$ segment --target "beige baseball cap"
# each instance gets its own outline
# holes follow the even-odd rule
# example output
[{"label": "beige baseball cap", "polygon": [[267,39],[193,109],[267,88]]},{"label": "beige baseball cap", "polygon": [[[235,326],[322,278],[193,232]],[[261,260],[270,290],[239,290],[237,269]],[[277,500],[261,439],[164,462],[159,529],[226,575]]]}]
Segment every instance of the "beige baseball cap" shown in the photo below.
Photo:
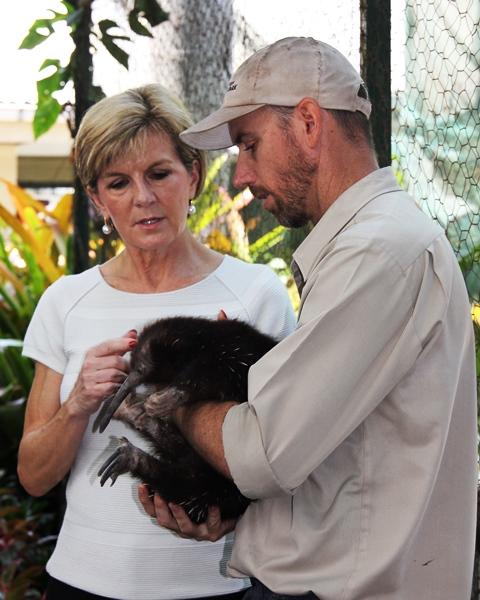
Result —
[{"label": "beige baseball cap", "polygon": [[332,46],[312,38],[298,37],[289,37],[280,40],[260,50],[247,59],[233,75],[221,108],[179,134],[183,141],[192,147],[208,150],[227,148],[233,144],[227,124],[234,119],[254,111],[265,105],[288,106],[295,106],[305,97],[315,98],[322,108],[362,112],[368,119],[371,111],[371,105],[362,79],[348,60]]}]

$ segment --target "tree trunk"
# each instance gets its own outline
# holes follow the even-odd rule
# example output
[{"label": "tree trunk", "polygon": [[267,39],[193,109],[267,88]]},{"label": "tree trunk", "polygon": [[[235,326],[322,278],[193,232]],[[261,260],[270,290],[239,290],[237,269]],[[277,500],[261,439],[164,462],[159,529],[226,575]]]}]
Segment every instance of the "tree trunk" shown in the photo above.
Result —
[{"label": "tree trunk", "polygon": [[231,0],[164,0],[161,5],[169,14],[169,21],[164,23],[156,35],[153,51],[154,78],[178,95],[185,103],[195,120],[202,118],[220,106],[224,94],[227,89],[232,67],[232,50],[234,34],[233,6]]},{"label": "tree trunk", "polygon": [[[92,27],[92,0],[71,0],[76,9],[82,9],[81,21],[71,34],[75,44],[75,48],[72,62],[75,99],[75,128],[73,132],[75,136],[82,118],[86,111],[91,105],[93,65],[92,56],[90,48],[90,34]],[[73,221],[74,226],[73,241],[73,263],[72,268],[74,273],[82,272],[89,267],[89,200],[78,177],[75,175],[74,190]]]},{"label": "tree trunk", "polygon": [[369,93],[372,103],[371,126],[380,167],[391,165],[391,32],[391,0],[360,0],[360,17],[361,21],[360,42],[360,54],[361,72]]}]

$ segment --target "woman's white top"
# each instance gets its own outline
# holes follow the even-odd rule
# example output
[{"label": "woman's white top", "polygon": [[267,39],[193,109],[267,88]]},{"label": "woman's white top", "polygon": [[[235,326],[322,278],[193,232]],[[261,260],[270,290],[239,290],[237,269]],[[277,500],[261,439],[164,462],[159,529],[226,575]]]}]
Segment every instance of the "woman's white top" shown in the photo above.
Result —
[{"label": "woman's white top", "polygon": [[[113,419],[103,434],[91,433],[92,415],[70,473],[67,486],[67,508],[55,550],[47,565],[50,575],[68,584],[95,594],[126,600],[155,600],[192,598],[236,592],[249,584],[245,580],[227,578],[225,571],[234,536],[229,535],[215,543],[183,539],[161,527],[145,513],[137,497],[138,481],[127,474],[120,476],[112,487],[107,484],[102,488],[96,472],[116,446],[115,437],[125,436],[135,445],[148,451],[148,445],[134,430]],[[159,318],[178,315],[202,316],[215,319],[222,308],[229,318],[239,318],[280,340],[294,329],[295,319],[285,288],[269,268],[262,265],[254,265],[226,256],[218,268],[200,282],[175,291],[152,294],[140,294],[121,291],[109,286],[103,278],[98,266],[76,275],[62,277],[48,288],[40,300],[25,337],[23,354],[64,375],[61,386],[61,403],[66,400],[76,380],[87,350],[105,340],[121,336],[133,328],[139,330],[147,323]]]}]

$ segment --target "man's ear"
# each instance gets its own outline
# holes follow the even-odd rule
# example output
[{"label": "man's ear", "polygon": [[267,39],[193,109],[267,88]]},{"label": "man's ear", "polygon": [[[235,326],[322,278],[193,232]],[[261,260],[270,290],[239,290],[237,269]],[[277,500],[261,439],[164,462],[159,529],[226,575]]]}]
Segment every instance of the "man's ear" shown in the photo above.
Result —
[{"label": "man's ear", "polygon": [[295,114],[297,118],[297,126],[304,141],[309,148],[315,148],[319,141],[322,129],[322,125],[324,118],[323,111],[316,100],[307,97],[300,101],[295,108]]}]

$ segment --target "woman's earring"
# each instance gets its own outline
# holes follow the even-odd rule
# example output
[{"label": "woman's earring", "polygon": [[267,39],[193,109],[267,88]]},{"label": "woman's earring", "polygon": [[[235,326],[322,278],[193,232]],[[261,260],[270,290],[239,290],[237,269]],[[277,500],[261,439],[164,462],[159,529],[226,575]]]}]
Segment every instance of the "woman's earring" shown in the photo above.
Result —
[{"label": "woman's earring", "polygon": [[108,235],[112,232],[112,228],[110,224],[108,222],[107,217],[104,216],[104,224],[102,227],[102,231],[104,235]]},{"label": "woman's earring", "polygon": [[188,209],[188,215],[192,215],[196,213],[196,206],[190,202]]}]

